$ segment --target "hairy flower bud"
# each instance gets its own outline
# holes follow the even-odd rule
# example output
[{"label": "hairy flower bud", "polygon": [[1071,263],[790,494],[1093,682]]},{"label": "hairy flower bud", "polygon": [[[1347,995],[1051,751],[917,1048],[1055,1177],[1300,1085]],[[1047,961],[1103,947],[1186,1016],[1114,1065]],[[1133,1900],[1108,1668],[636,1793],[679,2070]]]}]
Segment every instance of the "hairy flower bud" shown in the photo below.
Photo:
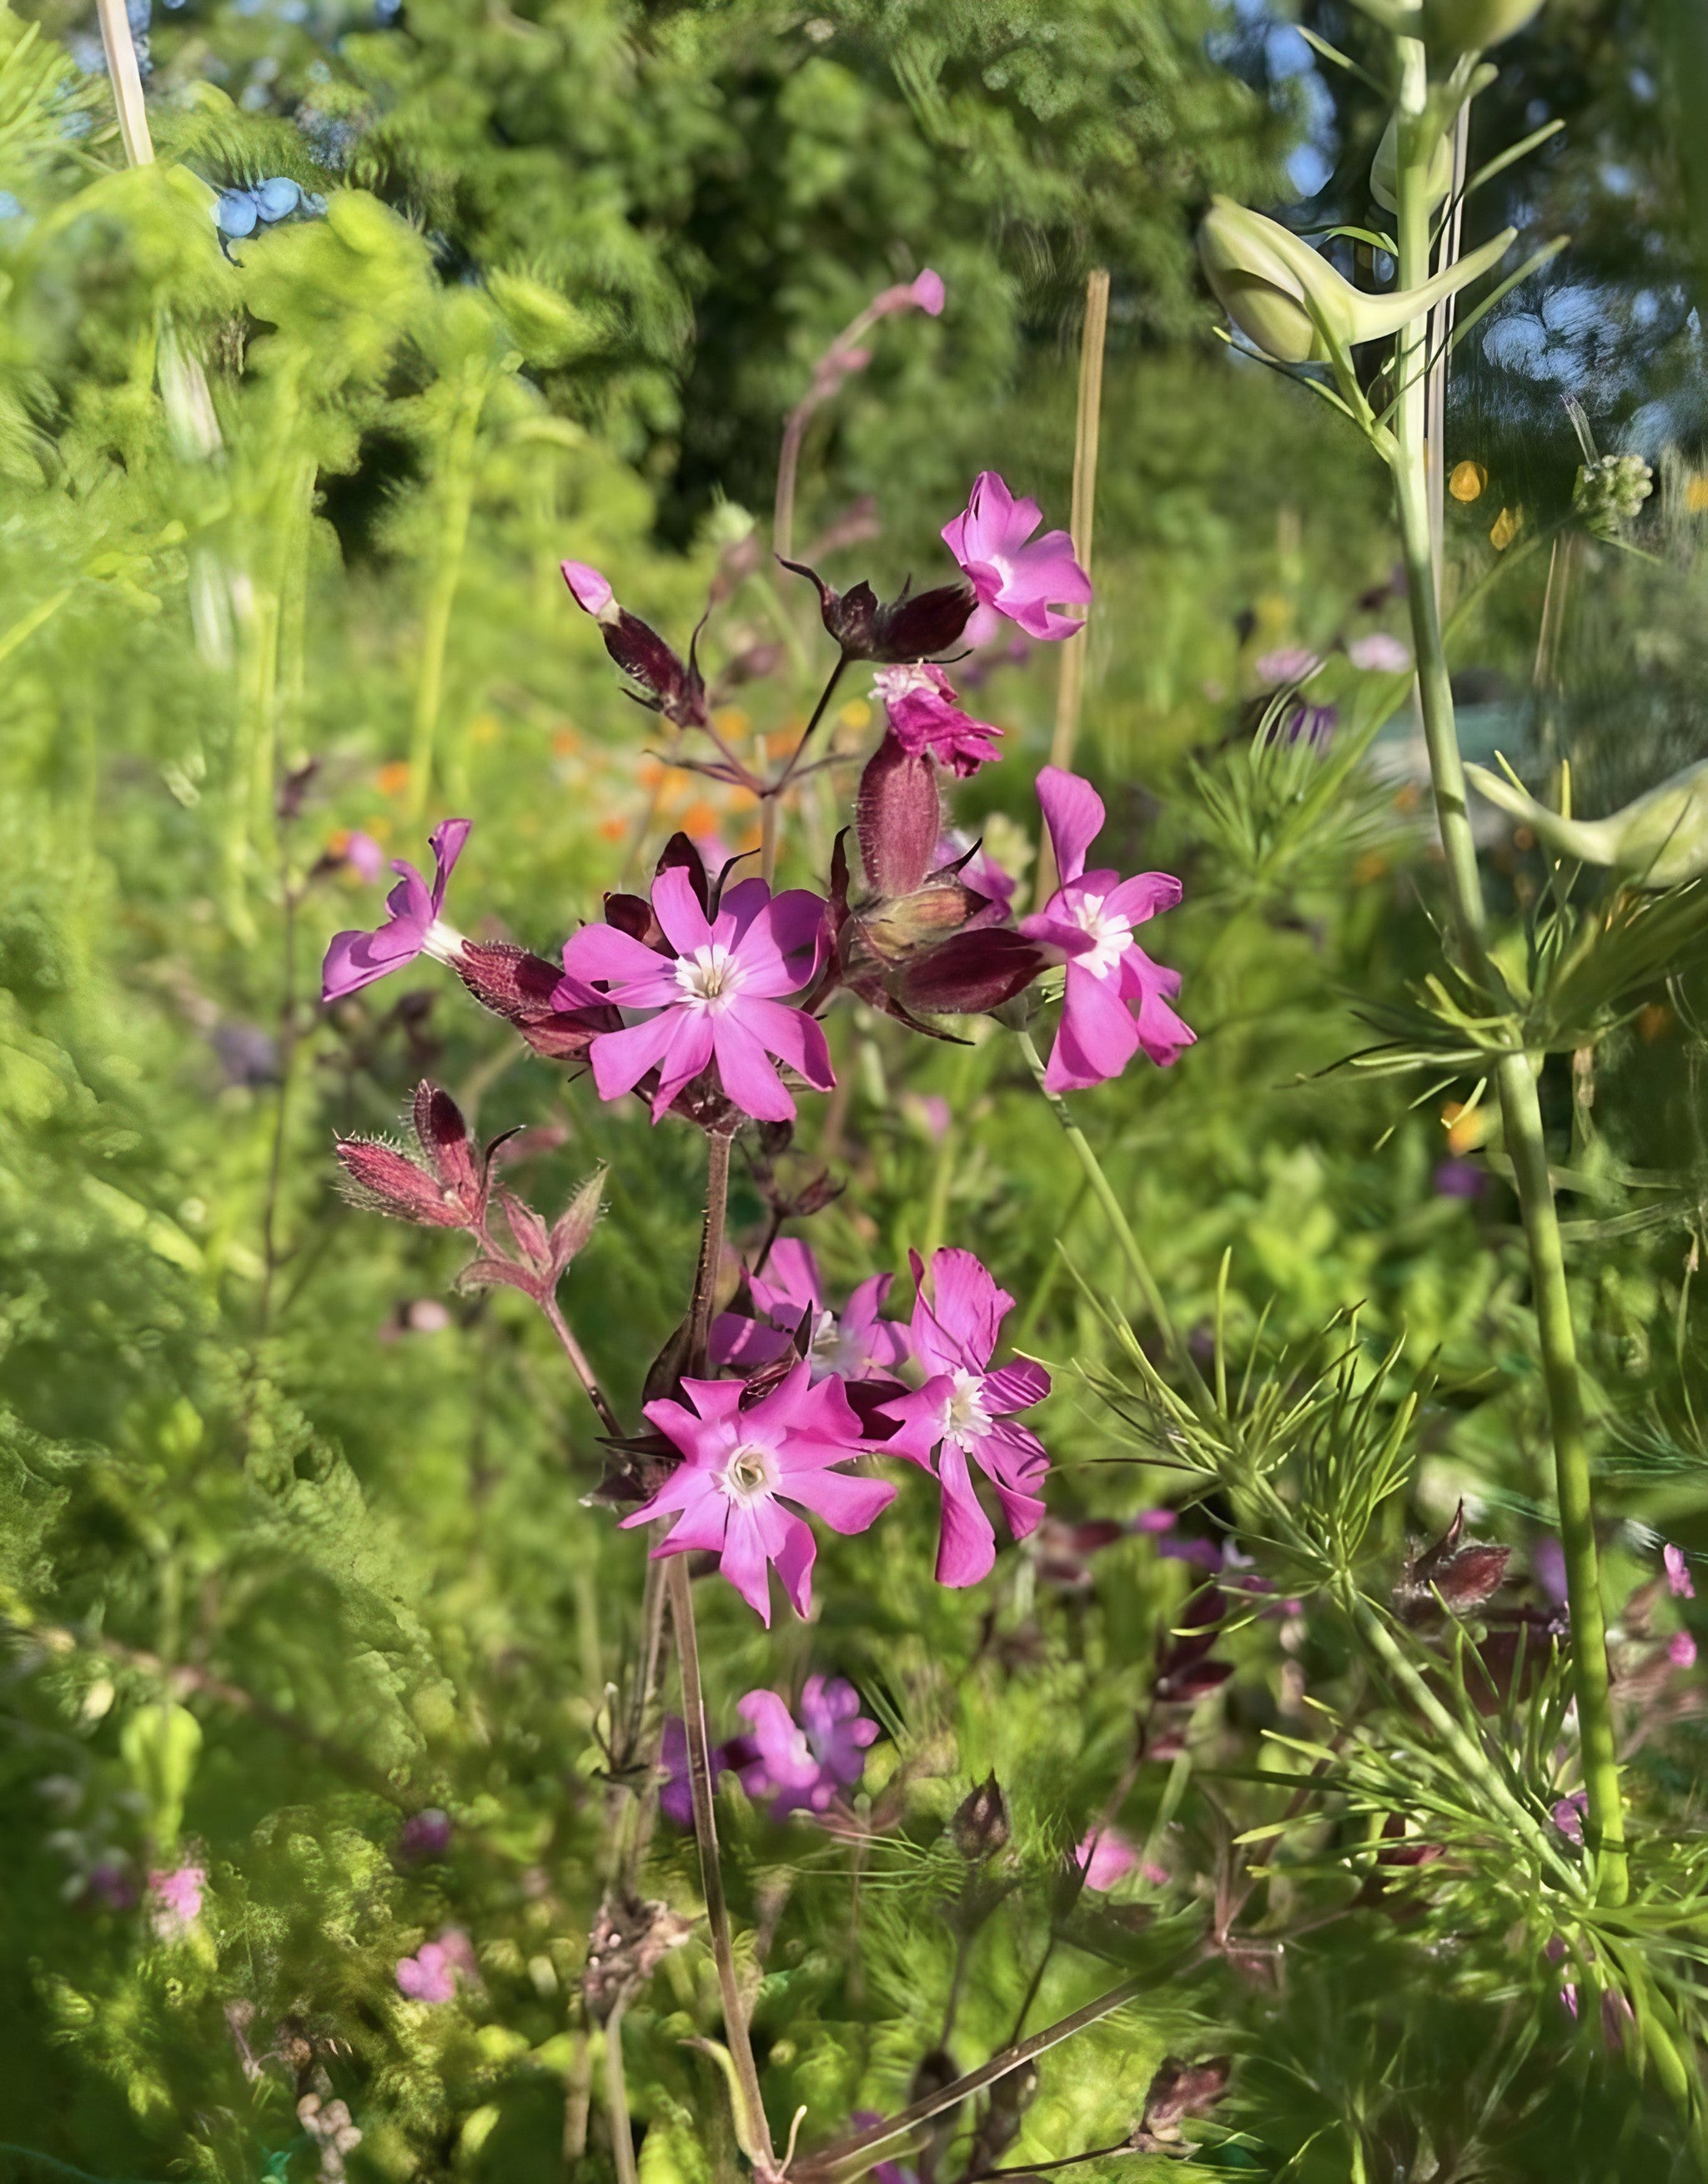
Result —
[{"label": "hairy flower bud", "polygon": [[958,933],[904,966],[897,980],[900,996],[909,1007],[930,1014],[978,1014],[999,1007],[1025,990],[1046,967],[1043,951],[1021,933],[1004,928],[982,928]]},{"label": "hairy flower bud", "polygon": [[894,602],[882,603],[864,579],[845,593],[837,593],[809,566],[784,560],[781,565],[812,582],[819,593],[823,625],[848,659],[904,665],[931,658],[960,642],[976,602],[972,585],[962,582],[912,595],[906,588]]},{"label": "hairy flower bud", "polygon": [[1207,281],[1227,314],[1257,348],[1280,363],[1323,361],[1354,346],[1393,334],[1497,264],[1516,236],[1510,227],[1415,289],[1373,294],[1356,290],[1309,243],[1278,223],[1217,196],[1199,229],[1199,254]]},{"label": "hairy flower bud", "polygon": [[638,701],[683,728],[704,728],[709,720],[705,687],[692,643],[686,663],[655,630],[618,604],[608,580],[587,565],[567,560],[560,567],[576,602],[597,621],[604,646],[615,665],[642,687]]},{"label": "hairy flower bud", "polygon": [[412,1125],[421,1155],[418,1159],[381,1140],[345,1139],[338,1142],[335,1152],[346,1173],[346,1195],[356,1205],[421,1224],[459,1228],[478,1223],[483,1214],[487,1193],[486,1162],[477,1162],[461,1113],[447,1092],[426,1081],[418,1087],[412,1109]]},{"label": "hairy flower bud", "polygon": [[893,730],[887,732],[863,772],[858,794],[856,822],[862,862],[869,884],[879,896],[887,899],[907,896],[918,889],[932,866],[942,824],[941,800],[932,762],[925,754],[909,752]]},{"label": "hairy flower bud", "polygon": [[969,1863],[982,1863],[1005,1848],[1011,1840],[1011,1822],[1005,1797],[993,1772],[965,1798],[954,1814],[950,1827],[956,1848]]}]

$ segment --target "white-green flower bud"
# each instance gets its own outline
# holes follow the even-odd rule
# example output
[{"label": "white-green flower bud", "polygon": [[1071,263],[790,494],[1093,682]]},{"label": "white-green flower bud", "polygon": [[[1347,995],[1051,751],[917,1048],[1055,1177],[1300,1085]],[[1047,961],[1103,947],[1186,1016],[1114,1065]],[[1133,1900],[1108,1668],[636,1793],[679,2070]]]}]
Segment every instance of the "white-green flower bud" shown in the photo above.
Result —
[{"label": "white-green flower bud", "polygon": [[1372,294],[1355,289],[1306,242],[1272,220],[1218,196],[1201,225],[1198,243],[1208,283],[1230,318],[1260,350],[1282,364],[1322,361],[1355,345],[1391,335],[1493,266],[1514,241],[1516,231],[1510,228],[1416,289]]},{"label": "white-green flower bud", "polygon": [[1425,40],[1438,51],[1477,52],[1494,47],[1522,29],[1538,14],[1543,0],[1423,0],[1422,14]]},{"label": "white-green flower bud", "polygon": [[[1390,117],[1375,155],[1371,173],[1371,193],[1376,203],[1388,212],[1398,210],[1397,115]],[[1444,134],[1437,137],[1427,175],[1427,204],[1432,211],[1445,201],[1452,185],[1453,153],[1450,137]]]},{"label": "white-green flower bud", "polygon": [[1698,761],[1605,818],[1588,822],[1561,816],[1504,777],[1477,765],[1466,766],[1467,777],[1485,798],[1533,830],[1540,839],[1562,856],[1613,870],[1639,886],[1655,889],[1683,884],[1708,872],[1708,761]]},{"label": "white-green flower bud", "polygon": [[1616,538],[1636,516],[1653,490],[1653,470],[1645,460],[1634,454],[1604,456],[1578,467],[1572,504],[1593,534],[1602,538]]}]

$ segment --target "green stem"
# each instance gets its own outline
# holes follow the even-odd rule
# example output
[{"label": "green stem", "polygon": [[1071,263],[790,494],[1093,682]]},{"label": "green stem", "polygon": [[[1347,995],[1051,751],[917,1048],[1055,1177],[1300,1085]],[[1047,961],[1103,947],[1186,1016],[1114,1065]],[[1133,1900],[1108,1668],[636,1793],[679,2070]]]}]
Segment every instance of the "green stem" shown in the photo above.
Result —
[{"label": "green stem", "polygon": [[[1528,1250],[1549,1412],[1572,1630],[1572,1655],[1588,1802],[1585,1836],[1597,1853],[1597,1897],[1604,1905],[1622,1903],[1629,1891],[1622,1807],[1616,1759],[1589,1461],[1568,1290],[1533,1067],[1524,1054],[1510,1054],[1497,1065],[1497,1084]],[[1465,970],[1489,989],[1484,910],[1433,576],[1428,515],[1422,356],[1427,323],[1413,320],[1400,337],[1395,369],[1399,387],[1392,462],[1417,665],[1419,699],[1445,859],[1456,941]],[[1427,64],[1421,42],[1398,40],[1401,73],[1398,176],[1398,282],[1402,288],[1422,283],[1429,271],[1428,171],[1436,125],[1427,113]]]},{"label": "green stem", "polygon": [[1022,1029],[1015,1035],[1039,1091],[1054,1114],[1078,1160],[1090,1189],[1104,1213],[1150,1315],[1162,1335],[1175,1362],[1202,1397],[1209,1398],[1205,1384],[1180,1334],[1127,1217],[1089,1142],[1074,1122],[1064,1099],[1047,1087],[1045,1066],[1029,1033]]},{"label": "green stem", "polygon": [[409,816],[413,823],[422,820],[430,801],[451,619],[460,577],[472,508],[476,435],[490,383],[484,375],[472,371],[457,401],[446,439],[442,468],[442,517],[438,557],[423,630],[409,755]]}]

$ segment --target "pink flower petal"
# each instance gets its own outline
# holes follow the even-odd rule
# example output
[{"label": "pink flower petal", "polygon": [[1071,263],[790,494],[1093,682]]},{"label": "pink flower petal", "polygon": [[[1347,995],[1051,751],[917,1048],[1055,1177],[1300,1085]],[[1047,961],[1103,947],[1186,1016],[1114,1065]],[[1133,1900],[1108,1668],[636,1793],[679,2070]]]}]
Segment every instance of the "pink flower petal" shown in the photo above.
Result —
[{"label": "pink flower petal", "polygon": [[1048,765],[1039,773],[1036,789],[1053,844],[1059,876],[1065,883],[1078,878],[1084,872],[1087,852],[1105,822],[1104,804],[1088,781],[1060,768]]}]

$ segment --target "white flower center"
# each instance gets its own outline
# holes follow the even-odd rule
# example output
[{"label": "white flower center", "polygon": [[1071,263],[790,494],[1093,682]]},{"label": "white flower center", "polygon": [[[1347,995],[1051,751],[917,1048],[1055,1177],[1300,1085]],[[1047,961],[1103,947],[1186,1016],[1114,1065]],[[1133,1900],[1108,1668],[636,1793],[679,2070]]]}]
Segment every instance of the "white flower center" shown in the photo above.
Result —
[{"label": "white flower center", "polygon": [[963,1443],[984,1438],[991,1429],[992,1418],[982,1400],[983,1376],[958,1368],[951,1376],[953,1390],[945,1404],[943,1422],[943,1437]]},{"label": "white flower center", "polygon": [[1071,959],[1099,978],[1107,978],[1115,968],[1122,955],[1133,944],[1131,920],[1104,912],[1104,896],[1082,894],[1073,906],[1074,921],[1096,942],[1094,948]]},{"label": "white flower center", "polygon": [[441,919],[435,918],[429,924],[423,937],[422,952],[431,959],[453,967],[457,965],[467,944],[460,932]]},{"label": "white flower center", "polygon": [[730,1499],[745,1507],[769,1496],[775,1487],[777,1474],[772,1452],[755,1444],[739,1444],[732,1452],[718,1478],[717,1483]]},{"label": "white flower center", "polygon": [[936,692],[937,686],[928,668],[923,664],[905,664],[881,667],[873,677],[873,693],[887,705],[915,692]]},{"label": "white flower center", "polygon": [[674,975],[686,999],[704,1010],[720,1011],[728,1006],[742,983],[740,968],[724,944],[712,943],[696,949],[692,956],[678,958]]}]

